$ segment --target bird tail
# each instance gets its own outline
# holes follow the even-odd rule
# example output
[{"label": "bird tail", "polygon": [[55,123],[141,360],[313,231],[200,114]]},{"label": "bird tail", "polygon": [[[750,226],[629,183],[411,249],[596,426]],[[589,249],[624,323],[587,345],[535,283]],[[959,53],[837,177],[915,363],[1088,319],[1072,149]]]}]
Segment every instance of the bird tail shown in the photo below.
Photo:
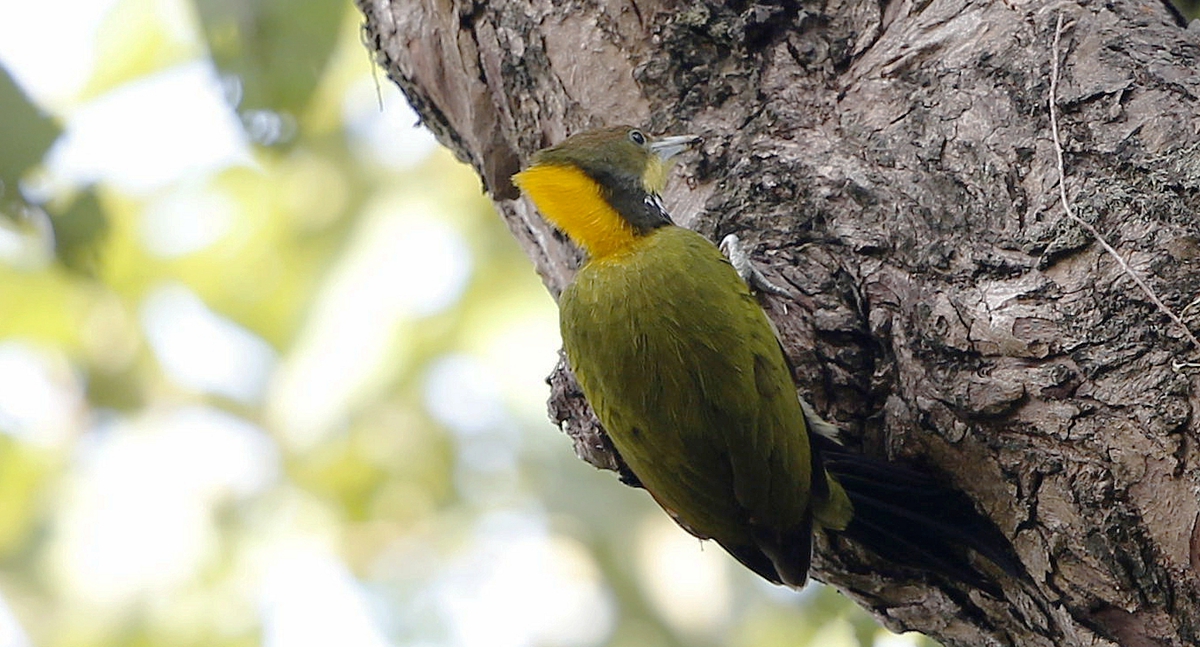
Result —
[{"label": "bird tail", "polygon": [[828,473],[843,486],[855,510],[848,527],[838,533],[859,543],[889,561],[938,573],[998,595],[999,589],[992,579],[973,565],[966,556],[966,548],[974,551],[1015,579],[1028,579],[1026,573],[1007,538],[986,518],[977,511],[972,501],[963,493],[949,488],[929,476],[898,464],[849,452],[829,439],[813,435],[814,444]]}]

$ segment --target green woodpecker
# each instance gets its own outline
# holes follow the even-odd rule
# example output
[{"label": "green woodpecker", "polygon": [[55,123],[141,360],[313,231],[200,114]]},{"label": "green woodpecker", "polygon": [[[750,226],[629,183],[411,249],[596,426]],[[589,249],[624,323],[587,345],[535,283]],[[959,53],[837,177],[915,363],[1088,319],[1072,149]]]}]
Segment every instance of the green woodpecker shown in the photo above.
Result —
[{"label": "green woodpecker", "polygon": [[960,495],[905,467],[852,454],[810,432],[811,426],[799,401],[790,368],[773,327],[746,284],[714,244],[697,233],[674,225],[659,200],[674,156],[696,142],[694,137],[651,138],[636,128],[621,126],[580,133],[535,154],[529,167],[512,178],[546,218],[586,252],[588,259],[559,299],[562,337],[568,361],[583,391],[623,461],[660,506],[689,533],[715,541],[746,566],[771,582],[801,587],[808,575],[814,526],[851,537],[885,557],[977,583],[982,577],[965,559],[963,547],[973,548],[1012,574],[1018,568],[1006,540]]}]

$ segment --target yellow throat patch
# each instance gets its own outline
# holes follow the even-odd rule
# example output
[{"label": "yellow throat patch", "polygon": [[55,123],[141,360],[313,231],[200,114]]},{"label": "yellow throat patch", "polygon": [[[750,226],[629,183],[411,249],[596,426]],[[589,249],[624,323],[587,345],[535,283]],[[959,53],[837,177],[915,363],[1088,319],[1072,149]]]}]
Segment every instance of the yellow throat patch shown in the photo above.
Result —
[{"label": "yellow throat patch", "polygon": [[513,176],[514,183],[531,198],[546,219],[585,249],[594,260],[628,249],[638,238],[634,228],[603,198],[600,185],[576,166],[555,164],[537,164]]}]

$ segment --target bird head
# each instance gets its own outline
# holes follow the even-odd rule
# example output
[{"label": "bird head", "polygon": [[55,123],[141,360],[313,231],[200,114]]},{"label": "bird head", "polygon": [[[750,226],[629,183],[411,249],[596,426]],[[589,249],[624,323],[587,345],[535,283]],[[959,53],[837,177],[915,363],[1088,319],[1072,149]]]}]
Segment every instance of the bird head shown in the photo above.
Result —
[{"label": "bird head", "polygon": [[531,199],[546,218],[595,258],[625,250],[638,237],[671,223],[659,200],[675,156],[700,140],[695,136],[652,138],[639,129],[628,126],[617,126],[579,133],[535,154],[529,167],[514,176],[513,181]]}]

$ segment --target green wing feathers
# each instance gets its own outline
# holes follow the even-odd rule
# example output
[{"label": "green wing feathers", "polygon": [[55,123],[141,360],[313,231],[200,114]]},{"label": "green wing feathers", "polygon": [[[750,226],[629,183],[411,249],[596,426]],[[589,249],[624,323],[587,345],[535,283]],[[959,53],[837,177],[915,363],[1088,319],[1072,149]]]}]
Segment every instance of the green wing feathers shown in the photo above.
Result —
[{"label": "green wing feathers", "polygon": [[773,581],[802,585],[808,567],[814,506],[822,523],[849,517],[850,505],[840,487],[828,488],[823,469],[820,474],[819,501],[810,501],[814,461],[791,374],[767,318],[739,277],[716,247],[698,234],[682,228],[664,227],[649,235],[629,253],[594,261],[585,266],[560,299],[563,341],[571,365],[587,397],[626,463],[656,500],[693,534],[718,541],[743,563]]}]

